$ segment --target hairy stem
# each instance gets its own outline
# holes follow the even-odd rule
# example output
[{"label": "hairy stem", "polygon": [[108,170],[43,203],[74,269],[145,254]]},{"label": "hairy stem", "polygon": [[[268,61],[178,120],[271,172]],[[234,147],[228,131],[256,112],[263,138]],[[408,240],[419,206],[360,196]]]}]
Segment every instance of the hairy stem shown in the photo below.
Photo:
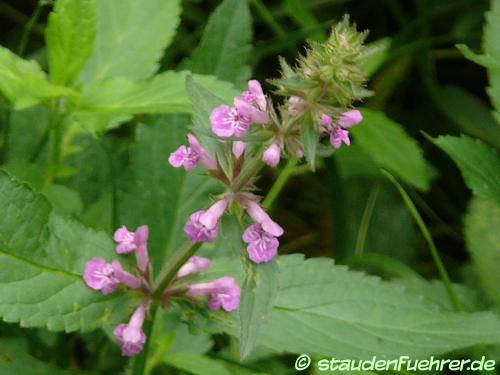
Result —
[{"label": "hairy stem", "polygon": [[281,192],[288,181],[293,175],[295,171],[295,168],[298,163],[299,159],[295,157],[291,157],[288,161],[284,168],[281,171],[276,180],[263,201],[262,204],[265,209],[271,209],[278,196]]},{"label": "hairy stem", "polygon": [[196,243],[194,244],[190,241],[186,241],[179,251],[175,253],[173,257],[171,258],[160,272],[159,276],[155,282],[153,290],[153,297],[158,299],[162,295],[164,290],[170,283],[174,278],[181,266],[186,263],[191,256],[202,246],[202,242]]}]

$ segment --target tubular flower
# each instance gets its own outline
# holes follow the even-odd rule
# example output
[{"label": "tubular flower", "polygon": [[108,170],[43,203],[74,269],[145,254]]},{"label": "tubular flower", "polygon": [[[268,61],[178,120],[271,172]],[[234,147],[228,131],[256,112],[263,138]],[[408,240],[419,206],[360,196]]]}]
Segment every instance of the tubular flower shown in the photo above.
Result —
[{"label": "tubular flower", "polygon": [[184,227],[184,230],[189,239],[194,243],[201,242],[213,242],[217,236],[218,230],[218,221],[223,214],[226,208],[228,203],[226,199],[221,199],[212,205],[209,209],[198,211],[192,214]]},{"label": "tubular flower", "polygon": [[105,262],[105,260],[101,258],[93,258],[87,262],[85,266],[83,278],[87,286],[93,289],[102,291],[101,292],[105,295],[109,294],[115,291],[119,284],[122,283],[131,288],[135,289],[140,288],[142,282],[139,278],[123,270],[119,261],[115,260],[110,264]]},{"label": "tubular flower", "polygon": [[262,159],[264,163],[271,167],[275,167],[279,164],[280,158],[281,149],[279,145],[275,143],[273,143],[264,151]]},{"label": "tubular flower", "polygon": [[170,154],[168,161],[173,167],[178,168],[183,167],[187,172],[193,169],[200,163],[204,165],[207,170],[212,170],[217,168],[217,161],[202,147],[197,139],[193,134],[189,133],[187,136],[189,144],[188,148],[182,144],[177,150]]},{"label": "tubular flower", "polygon": [[143,350],[144,344],[146,341],[146,336],[143,331],[142,328],[148,306],[148,303],[142,303],[136,310],[132,316],[128,324],[119,324],[114,331],[114,335],[121,348],[121,354],[124,356],[133,356],[139,353]]},{"label": "tubular flower", "polygon": [[263,230],[262,225],[255,223],[246,229],[243,235],[243,241],[248,244],[247,249],[249,258],[255,263],[264,263],[270,261],[276,256],[279,245],[279,242],[277,238]]},{"label": "tubular flower", "polygon": [[194,284],[190,286],[186,294],[188,297],[207,296],[208,298],[208,307],[214,311],[222,309],[228,312],[234,311],[239,307],[240,301],[240,288],[236,283],[234,277],[226,276],[207,283]]},{"label": "tubular flower", "polygon": [[213,110],[210,116],[211,128],[214,134],[220,137],[243,137],[249,130],[251,122],[250,118],[245,116],[239,112],[237,108],[224,105],[220,105]]},{"label": "tubular flower", "polygon": [[194,274],[198,273],[211,267],[211,261],[206,258],[196,256],[192,256],[179,270],[176,275],[176,279],[178,279]]}]

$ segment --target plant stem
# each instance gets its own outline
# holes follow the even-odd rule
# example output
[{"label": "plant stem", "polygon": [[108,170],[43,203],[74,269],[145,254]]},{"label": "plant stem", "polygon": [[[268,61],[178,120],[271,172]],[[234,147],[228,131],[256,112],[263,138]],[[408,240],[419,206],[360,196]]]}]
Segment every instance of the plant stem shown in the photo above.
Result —
[{"label": "plant stem", "polygon": [[456,311],[462,311],[463,307],[455,291],[449,276],[443,263],[429,231],[423,220],[408,194],[393,176],[388,172],[382,169],[382,173],[386,175],[391,182],[392,182],[399,192],[427,242],[430,249],[431,255],[435,263],[452,305]]},{"label": "plant stem", "polygon": [[262,204],[265,209],[271,209],[274,203],[278,196],[281,192],[288,181],[294,174],[295,168],[298,163],[299,159],[295,157],[290,158],[285,166],[281,171],[276,180],[263,201]]},{"label": "plant stem", "polygon": [[50,134],[52,155],[51,153],[51,161],[45,181],[42,190],[46,190],[53,182],[55,178],[58,174],[59,164],[61,160],[62,138],[62,119],[59,113],[58,104],[60,103],[56,102],[55,105],[51,105],[50,112],[51,110]]},{"label": "plant stem", "polygon": [[377,183],[371,190],[367,200],[366,206],[362,216],[355,247],[354,255],[361,255],[363,252],[369,227],[373,213],[374,208],[376,200],[380,191],[380,187]]},{"label": "plant stem", "polygon": [[242,170],[238,175],[233,181],[230,188],[234,192],[238,192],[249,182],[251,178],[253,178],[264,165],[261,159],[261,154],[259,151],[254,157]]},{"label": "plant stem", "polygon": [[42,9],[45,4],[45,1],[38,1],[37,5],[33,13],[25,25],[23,31],[17,52],[19,56],[23,56],[25,52],[29,34],[35,25],[41,13]]},{"label": "plant stem", "polygon": [[153,291],[153,298],[160,298],[164,290],[170,283],[174,278],[181,266],[185,264],[190,257],[202,246],[202,242],[197,243],[193,244],[191,241],[186,241],[179,251],[169,260],[165,266],[161,271],[154,285]]},{"label": "plant stem", "polygon": [[272,14],[266,6],[261,0],[250,0],[251,3],[263,19],[268,25],[275,34],[279,37],[284,37],[286,34],[286,32],[275,19]]}]

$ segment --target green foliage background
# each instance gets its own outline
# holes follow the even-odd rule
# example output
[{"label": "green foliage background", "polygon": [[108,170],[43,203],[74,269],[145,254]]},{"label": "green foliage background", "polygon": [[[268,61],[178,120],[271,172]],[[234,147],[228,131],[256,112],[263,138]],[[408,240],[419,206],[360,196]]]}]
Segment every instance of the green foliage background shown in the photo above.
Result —
[{"label": "green foliage background", "polygon": [[[296,354],[307,353],[316,358],[426,357],[436,356],[500,359],[499,275],[500,175],[500,1],[475,1],[247,0],[202,1],[192,0],[97,0],[0,1],[0,137],[0,299],[0,374],[92,372],[97,373],[290,374]],[[120,225],[150,227],[150,251],[156,269],[160,267],[183,243],[182,225],[190,213],[205,206],[221,186],[198,173],[189,174],[169,167],[166,158],[184,140],[188,124],[201,131],[213,106],[230,100],[252,77],[264,82],[278,76],[280,55],[292,64],[308,39],[322,41],[345,12],[362,28],[370,31],[363,66],[375,95],[360,103],[365,121],[352,130],[353,145],[317,161],[315,173],[294,161],[276,170],[266,170],[259,183],[273,216],[286,229],[278,261],[256,267],[241,258],[238,224],[225,217],[218,241],[200,251],[214,260],[214,267],[202,278],[233,274],[243,287],[240,313],[231,316],[209,313],[198,306],[184,305],[153,315],[147,350],[136,360],[124,361],[110,335],[113,326],[127,318],[138,295],[123,293],[104,297],[87,289],[80,279],[85,260],[94,256],[113,257],[112,231]],[[215,143],[206,147],[217,153]]]}]

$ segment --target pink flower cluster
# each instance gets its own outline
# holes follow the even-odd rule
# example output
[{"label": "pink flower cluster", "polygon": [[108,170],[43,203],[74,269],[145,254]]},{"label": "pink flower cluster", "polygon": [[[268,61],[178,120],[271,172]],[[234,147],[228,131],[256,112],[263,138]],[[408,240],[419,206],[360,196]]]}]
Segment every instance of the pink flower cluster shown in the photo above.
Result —
[{"label": "pink flower cluster", "polygon": [[[279,243],[278,239],[284,232],[282,228],[276,223],[269,216],[251,196],[247,195],[237,196],[237,200],[242,206],[253,220],[254,224],[247,228],[242,237],[244,242],[247,243],[247,250],[249,258],[256,263],[261,263],[268,262],[276,256]],[[202,242],[212,242],[216,239],[218,232],[218,224],[228,205],[228,198],[222,198],[206,210],[198,211],[192,214],[184,227],[185,233],[192,243]]]},{"label": "pink flower cluster", "polygon": [[[83,280],[89,288],[100,291],[105,295],[114,292],[120,284],[132,289],[142,289],[145,294],[143,301],[136,309],[127,324],[123,323],[118,325],[114,331],[114,335],[121,348],[122,356],[134,356],[142,351],[147,338],[142,329],[143,324],[151,303],[151,293],[149,271],[149,260],[147,248],[148,232],[148,227],[144,225],[137,228],[135,232],[130,232],[124,225],[113,234],[116,244],[115,250],[119,254],[127,254],[135,251],[138,276],[124,270],[117,259],[108,264],[103,258],[93,258],[86,263],[83,276]],[[218,310],[222,309],[228,312],[236,310],[240,303],[240,288],[232,277],[226,276],[207,283],[188,284],[179,289],[175,284],[189,276],[212,267],[209,259],[193,256],[179,269],[174,279],[166,289],[163,295],[179,294],[188,298],[203,296],[208,297],[208,307],[212,310]],[[211,219],[209,213],[206,217],[209,224]]]},{"label": "pink flower cluster", "polygon": [[[148,236],[149,234],[148,227],[144,225],[137,228],[135,232],[130,232],[124,225],[114,233],[114,239],[117,244],[114,250],[119,254],[127,254],[134,252],[136,256],[137,271],[141,274],[139,277],[123,270],[122,266],[118,260],[113,260],[110,264],[101,258],[93,258],[86,263],[84,271],[83,278],[87,286],[92,289],[101,291],[105,295],[114,292],[120,284],[122,284],[132,289],[148,288],[146,280],[149,270],[149,259],[147,247]],[[127,356],[132,356],[142,351],[146,338],[144,333],[141,328],[146,314],[149,307],[149,297],[146,297],[142,304],[138,307],[132,316],[128,324],[119,324],[114,331],[115,337],[121,347],[122,355]]]}]

